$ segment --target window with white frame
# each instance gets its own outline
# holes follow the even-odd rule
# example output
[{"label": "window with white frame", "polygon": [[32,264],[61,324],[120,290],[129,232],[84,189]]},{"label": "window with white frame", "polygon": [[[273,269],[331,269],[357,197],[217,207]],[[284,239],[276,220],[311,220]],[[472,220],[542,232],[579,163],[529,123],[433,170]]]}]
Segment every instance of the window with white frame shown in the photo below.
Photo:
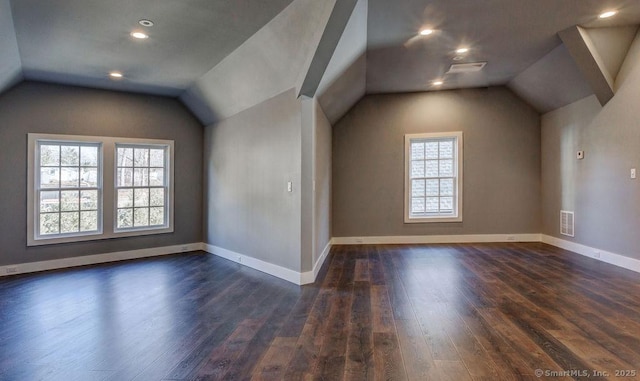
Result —
[{"label": "window with white frame", "polygon": [[41,140],[37,142],[36,153],[37,170],[35,172],[36,198],[35,202],[37,206],[36,221],[36,238],[65,236],[101,234],[102,201],[102,183],[101,143],[92,142]]},{"label": "window with white frame", "polygon": [[169,191],[168,186],[167,165],[168,145],[142,145],[116,144],[116,195],[117,199],[116,230],[136,229],[156,227],[165,227],[167,222],[167,204],[166,199]]},{"label": "window with white frame", "polygon": [[29,246],[173,232],[173,141],[164,140],[37,134],[29,134],[28,177],[28,197],[27,242]]},{"label": "window with white frame", "polygon": [[410,134],[405,136],[405,223],[446,222],[457,222],[462,221],[462,132],[445,133]]}]

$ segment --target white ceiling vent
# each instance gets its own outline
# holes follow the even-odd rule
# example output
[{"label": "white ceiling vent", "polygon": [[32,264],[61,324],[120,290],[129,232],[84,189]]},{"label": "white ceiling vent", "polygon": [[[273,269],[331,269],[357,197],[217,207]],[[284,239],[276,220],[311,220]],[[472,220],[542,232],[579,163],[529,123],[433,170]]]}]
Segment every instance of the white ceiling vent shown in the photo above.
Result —
[{"label": "white ceiling vent", "polygon": [[449,71],[446,73],[450,74],[461,73],[466,73],[477,72],[481,70],[486,66],[487,62],[477,62],[473,63],[451,64]]},{"label": "white ceiling vent", "polygon": [[560,211],[560,234],[567,236],[574,237],[574,212],[566,211]]}]

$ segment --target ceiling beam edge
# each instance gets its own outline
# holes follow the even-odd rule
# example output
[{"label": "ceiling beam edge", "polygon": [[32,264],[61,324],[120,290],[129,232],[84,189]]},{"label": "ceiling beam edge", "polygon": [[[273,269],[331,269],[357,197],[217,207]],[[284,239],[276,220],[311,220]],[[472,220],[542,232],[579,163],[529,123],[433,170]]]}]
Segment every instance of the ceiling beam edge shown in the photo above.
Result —
[{"label": "ceiling beam edge", "polygon": [[347,24],[356,5],[357,0],[337,0],[326,25],[319,43],[316,49],[312,60],[308,67],[303,81],[299,88],[298,97],[303,96],[313,97],[316,93],[326,70]]},{"label": "ceiling beam edge", "polygon": [[559,32],[559,36],[569,51],[572,57],[594,92],[600,103],[604,106],[614,95],[614,83],[611,75],[607,70],[602,59],[599,55],[590,39],[584,30],[578,26],[574,26]]}]

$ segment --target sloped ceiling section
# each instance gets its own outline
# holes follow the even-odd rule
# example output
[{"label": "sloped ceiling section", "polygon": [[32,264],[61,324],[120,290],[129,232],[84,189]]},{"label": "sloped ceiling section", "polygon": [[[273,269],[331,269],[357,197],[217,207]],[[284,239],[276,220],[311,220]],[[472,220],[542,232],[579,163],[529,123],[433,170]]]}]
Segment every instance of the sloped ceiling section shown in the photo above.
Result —
[{"label": "sloped ceiling section", "polygon": [[343,116],[366,94],[366,64],[367,30],[368,0],[359,0],[346,26],[317,90],[317,97],[324,112],[332,125]]},{"label": "sloped ceiling section", "polygon": [[563,38],[563,43],[521,73],[508,83],[508,87],[540,112],[545,113],[567,105],[595,93],[604,104],[613,96],[615,80],[638,30],[638,26],[629,26],[585,29],[575,26],[560,33]]},{"label": "sloped ceiling section", "polygon": [[0,93],[22,80],[21,62],[14,28],[11,8],[9,0],[0,0]]},{"label": "sloped ceiling section", "polygon": [[539,113],[545,113],[572,103],[594,93],[564,45],[560,45],[524,71],[508,83],[508,87],[524,100],[535,108]]},{"label": "sloped ceiling section", "polygon": [[180,98],[185,104],[206,126],[234,115],[298,85],[306,75],[305,70],[312,59],[334,7],[336,0],[319,1],[315,0],[295,0],[286,8],[260,30],[213,68],[201,77],[182,94]]},{"label": "sloped ceiling section", "polygon": [[[289,5],[292,0],[246,0],[240,1],[218,0],[134,0],[66,0],[62,1],[12,0],[13,19],[25,78],[67,84],[177,96],[201,76],[212,68]],[[129,35],[134,29],[146,32],[150,37],[142,42]],[[109,71],[122,71],[124,80],[111,81],[108,76]],[[146,29],[138,23],[139,19],[150,19],[156,24]]]}]

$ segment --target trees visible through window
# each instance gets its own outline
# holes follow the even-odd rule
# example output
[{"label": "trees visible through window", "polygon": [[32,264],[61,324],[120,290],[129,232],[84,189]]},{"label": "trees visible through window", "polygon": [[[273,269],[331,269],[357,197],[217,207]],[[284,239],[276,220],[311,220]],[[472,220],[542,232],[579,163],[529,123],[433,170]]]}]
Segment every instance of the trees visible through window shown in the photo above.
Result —
[{"label": "trees visible through window", "polygon": [[116,161],[117,207],[117,216],[116,229],[125,229],[164,226],[166,222],[166,198],[168,187],[166,172],[167,146],[143,145],[119,145],[117,147]]},{"label": "trees visible through window", "polygon": [[101,143],[94,143],[39,141],[37,149],[39,170],[36,174],[38,212],[37,217],[38,236],[90,234],[100,233],[101,207],[101,173],[102,167],[100,158]]},{"label": "trees visible through window", "polygon": [[173,232],[173,141],[163,140],[39,134],[29,134],[27,227],[28,231],[27,242],[28,246]]}]

